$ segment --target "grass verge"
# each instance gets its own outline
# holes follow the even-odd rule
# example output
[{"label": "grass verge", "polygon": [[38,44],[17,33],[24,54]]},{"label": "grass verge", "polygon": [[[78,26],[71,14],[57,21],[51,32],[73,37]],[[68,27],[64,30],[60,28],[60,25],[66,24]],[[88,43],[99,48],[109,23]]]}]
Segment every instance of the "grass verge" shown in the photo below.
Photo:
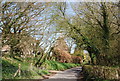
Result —
[{"label": "grass verge", "polygon": [[[34,67],[36,66],[31,65],[31,63],[23,61],[18,60],[11,58],[2,58],[2,79],[41,79],[43,75],[47,75],[51,74],[49,72],[49,70],[63,70],[78,66],[81,64],[66,63],[58,63],[60,62],[46,60],[45,63],[40,67],[43,67],[43,69],[39,68]],[[21,71],[20,76],[18,72],[14,78],[14,76],[17,70],[18,70],[19,64],[21,65],[20,70]]]}]

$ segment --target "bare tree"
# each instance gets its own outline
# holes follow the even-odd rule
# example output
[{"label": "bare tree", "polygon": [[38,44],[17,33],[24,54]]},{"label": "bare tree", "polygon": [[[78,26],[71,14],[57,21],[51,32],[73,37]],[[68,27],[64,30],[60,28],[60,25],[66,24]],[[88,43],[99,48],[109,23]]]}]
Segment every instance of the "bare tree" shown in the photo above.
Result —
[{"label": "bare tree", "polygon": [[27,3],[19,2],[21,3],[13,2],[4,2],[6,3],[2,3],[2,16],[1,20],[2,25],[0,29],[1,29],[2,33],[2,44],[5,45],[10,45],[11,49],[11,54],[14,48],[15,49],[17,44],[19,44],[21,39],[22,39],[24,35],[25,36],[32,34],[36,31],[36,32],[40,30],[41,30],[42,25],[43,23],[42,24],[42,19],[39,17],[42,17],[42,14],[48,4],[46,3],[34,3],[28,2],[30,3],[25,2]]}]

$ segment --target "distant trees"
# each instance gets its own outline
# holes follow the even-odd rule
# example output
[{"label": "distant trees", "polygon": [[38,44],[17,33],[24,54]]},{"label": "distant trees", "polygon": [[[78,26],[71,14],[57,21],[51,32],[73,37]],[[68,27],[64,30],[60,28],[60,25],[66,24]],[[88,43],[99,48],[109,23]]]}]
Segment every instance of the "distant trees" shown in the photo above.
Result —
[{"label": "distant trees", "polygon": [[80,56],[75,56],[70,54],[69,51],[68,45],[66,44],[65,39],[64,37],[59,37],[57,41],[56,42],[55,46],[53,48],[52,52],[52,56],[56,58],[56,62],[57,61],[65,63],[77,63],[81,64],[83,60],[84,59]]}]

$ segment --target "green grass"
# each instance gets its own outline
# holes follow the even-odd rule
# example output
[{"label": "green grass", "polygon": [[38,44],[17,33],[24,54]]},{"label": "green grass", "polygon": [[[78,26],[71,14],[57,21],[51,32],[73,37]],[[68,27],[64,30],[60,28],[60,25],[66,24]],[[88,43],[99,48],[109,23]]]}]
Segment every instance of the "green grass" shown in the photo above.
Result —
[{"label": "green grass", "polygon": [[[46,60],[44,64],[41,66],[44,67],[44,70],[43,70],[39,68],[34,67],[36,66],[32,66],[32,71],[30,67],[30,62],[24,62],[17,59],[9,58],[2,58],[2,79],[38,79],[42,78],[42,74],[43,75],[51,74],[47,71],[50,70],[63,70],[78,66],[81,64],[66,63],[61,63],[54,61],[50,61]],[[13,77],[15,73],[18,69],[18,65],[21,64],[21,73],[20,77],[19,75],[17,75],[14,77]]]},{"label": "green grass", "polygon": [[[33,66],[33,68],[34,69],[30,70],[30,63],[28,62],[23,62],[13,59],[10,60],[10,57],[8,61],[8,59],[2,59],[2,79],[40,79],[41,77],[41,75],[49,74],[50,73],[45,71],[47,70],[42,70],[37,68]],[[18,69],[18,64],[21,64],[21,76],[17,75],[16,77],[13,77],[15,73]]]},{"label": "green grass", "polygon": [[80,64],[68,63],[62,63],[55,61],[50,61],[46,60],[46,61],[43,65],[43,67],[46,67],[46,69],[51,70],[63,70],[68,69],[73,67],[80,66]]}]

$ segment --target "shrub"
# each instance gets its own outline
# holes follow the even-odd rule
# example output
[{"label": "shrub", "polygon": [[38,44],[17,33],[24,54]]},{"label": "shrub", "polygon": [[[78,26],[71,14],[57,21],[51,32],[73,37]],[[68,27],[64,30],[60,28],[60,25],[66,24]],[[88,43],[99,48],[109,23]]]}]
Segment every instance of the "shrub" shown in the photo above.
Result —
[{"label": "shrub", "polygon": [[84,75],[87,75],[84,77],[89,78],[94,78],[98,79],[96,78],[103,79],[113,80],[116,79],[116,80],[120,79],[120,73],[119,75],[120,68],[111,67],[103,66],[94,66],[88,65],[84,65],[83,68]]}]

